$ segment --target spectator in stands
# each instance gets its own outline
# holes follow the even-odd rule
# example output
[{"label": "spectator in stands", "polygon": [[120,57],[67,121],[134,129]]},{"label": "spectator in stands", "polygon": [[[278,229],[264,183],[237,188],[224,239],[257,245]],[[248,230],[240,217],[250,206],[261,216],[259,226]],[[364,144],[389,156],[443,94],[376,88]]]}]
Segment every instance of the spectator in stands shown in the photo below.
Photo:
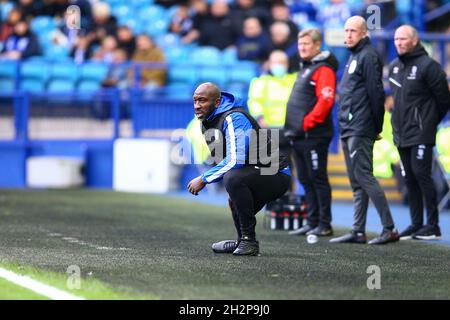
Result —
[{"label": "spectator in stands", "polygon": [[250,60],[259,63],[263,63],[267,58],[269,54],[270,46],[270,41],[269,37],[263,30],[258,18],[254,17],[248,17],[244,22],[243,34],[239,38],[236,43],[238,59],[243,60]]},{"label": "spectator in stands", "polygon": [[92,48],[90,45],[90,41],[88,37],[84,36],[85,37],[78,37],[73,48],[72,49],[70,53],[70,55],[74,60],[75,63],[80,64],[91,58],[92,54]]},{"label": "spectator in stands", "polygon": [[[420,42],[417,30],[413,26],[403,25],[395,31],[395,45],[399,56],[389,66],[389,79],[394,100],[394,105],[392,117],[392,124],[395,144],[399,150],[405,181],[407,187],[411,218],[411,225],[399,235],[403,239],[420,239],[425,240],[440,239],[441,233],[439,226],[439,218],[437,192],[432,176],[433,150],[436,140],[437,126],[449,111],[450,103],[450,94],[445,72],[439,64],[429,56]],[[423,224],[424,201],[427,213],[427,225]]]},{"label": "spectator in stands", "polygon": [[197,41],[200,37],[200,32],[203,28],[203,24],[208,20],[209,14],[209,9],[208,4],[206,0],[189,0],[189,13],[192,17],[192,28],[187,34],[182,37],[182,43],[188,44]]},{"label": "spectator in stands", "polygon": [[0,43],[5,41],[13,31],[14,25],[18,22],[23,19],[23,16],[21,11],[17,8],[13,8],[9,13],[7,18],[5,22],[1,25],[0,30]]},{"label": "spectator in stands", "polygon": [[299,70],[300,58],[298,54],[297,43],[296,39],[292,40],[292,37],[290,33],[290,29],[286,23],[281,21],[277,21],[272,24],[270,28],[271,46],[271,51],[276,50],[280,50],[286,53],[289,59],[289,72],[296,72]]},{"label": "spectator in stands", "polygon": [[127,59],[131,58],[136,48],[136,40],[133,34],[133,31],[128,26],[124,25],[119,27],[117,33],[117,37],[118,47],[123,49],[126,51],[127,55]]},{"label": "spectator in stands", "polygon": [[[291,42],[297,43],[297,36],[299,29],[297,25],[293,22],[291,18],[289,9],[283,1],[279,1],[274,3],[271,8],[271,16],[272,20],[271,25],[272,26],[274,22],[283,22],[287,24],[290,30],[289,35]],[[298,56],[296,49],[295,51],[295,55]]]},{"label": "spectator in stands", "polygon": [[210,14],[203,22],[200,27],[199,34],[200,32],[199,40],[199,44],[205,46],[213,46],[221,50],[234,45],[239,33],[236,32],[237,28],[229,13],[230,11],[228,4],[225,0],[214,0],[210,9]]},{"label": "spectator in stands", "polygon": [[100,47],[94,54],[93,59],[96,60],[107,63],[111,63],[113,60],[113,52],[118,46],[116,38],[113,36],[106,36],[102,41],[102,43]]},{"label": "spectator in stands", "polygon": [[[132,59],[133,62],[165,64],[165,58],[161,49],[157,47],[153,40],[147,34],[142,34],[137,37],[137,47]],[[140,87],[150,87],[148,88],[164,86],[166,79],[166,69],[162,66],[155,66],[151,67],[142,67],[140,74],[140,83],[136,83],[137,76],[133,71],[137,69],[132,70],[129,75],[131,82]]]},{"label": "spectator in stands", "polygon": [[183,4],[178,6],[177,10],[174,14],[170,23],[169,30],[171,32],[177,34],[181,37],[185,36],[192,30],[193,26],[193,19],[189,11],[187,4]]},{"label": "spectator in stands", "polygon": [[91,45],[98,45],[102,39],[109,35],[115,36],[117,33],[117,23],[116,18],[111,15],[110,8],[108,4],[104,2],[95,2],[92,7],[92,21],[87,29],[88,38]]},{"label": "spectator in stands", "polygon": [[249,17],[257,17],[261,23],[264,29],[267,29],[271,21],[270,11],[267,7],[262,5],[254,0],[236,0],[234,4],[231,9],[230,15],[238,31],[243,29],[243,25],[245,20]]},{"label": "spectator in stands", "polygon": [[319,12],[317,16],[318,21],[323,27],[325,38],[329,41],[325,44],[327,44],[336,56],[341,66],[344,66],[349,54],[345,46],[340,39],[342,38],[334,36],[333,32],[342,35],[342,31],[345,23],[347,19],[351,16],[351,11],[349,5],[342,0],[330,0],[329,4],[324,6]]},{"label": "spectator in stands", "polygon": [[42,1],[26,0],[19,0],[16,8],[22,13],[22,17],[28,21],[30,23],[31,19],[37,16],[44,14]]},{"label": "spectator in stands", "polygon": [[5,59],[21,60],[34,56],[39,55],[41,52],[38,40],[35,34],[30,30],[28,21],[22,20],[15,24],[13,29],[13,33],[6,39],[0,58]]},{"label": "spectator in stands", "polygon": [[121,48],[115,48],[112,54],[112,63],[108,72],[106,79],[102,83],[102,87],[118,87],[119,89],[126,88],[128,84],[128,65],[127,67],[128,54],[125,49]]}]

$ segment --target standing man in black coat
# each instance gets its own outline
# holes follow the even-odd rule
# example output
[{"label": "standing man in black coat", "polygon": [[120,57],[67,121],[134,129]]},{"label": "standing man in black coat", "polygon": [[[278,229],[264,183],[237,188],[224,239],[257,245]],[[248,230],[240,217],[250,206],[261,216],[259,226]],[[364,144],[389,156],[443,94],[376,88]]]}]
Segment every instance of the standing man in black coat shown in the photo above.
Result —
[{"label": "standing man in black coat", "polygon": [[[391,120],[393,128],[394,142],[398,148],[401,159],[402,171],[407,187],[411,218],[411,225],[400,234],[400,239],[405,240],[413,238],[423,240],[438,239],[442,236],[438,223],[438,205],[436,189],[431,174],[432,163],[437,127],[448,111],[450,106],[450,95],[445,73],[437,62],[430,58],[420,42],[417,31],[411,26],[403,25],[396,30],[395,37],[395,45],[399,56],[391,64],[389,70],[389,80],[392,90],[394,101],[394,107]],[[423,216],[424,206],[423,199],[427,210],[427,225],[423,226]]]},{"label": "standing man in black coat", "polygon": [[352,232],[341,237],[331,239],[330,242],[337,243],[367,243],[365,231],[367,212],[370,197],[381,218],[383,230],[379,237],[371,240],[368,244],[383,244],[399,240],[385,194],[373,174],[373,148],[375,140],[380,139],[379,135],[382,131],[384,112],[384,100],[385,96],[382,81],[382,62],[377,52],[371,45],[365,19],[359,16],[354,16],[345,21],[345,42],[351,53],[340,84],[340,98],[339,123],[341,139],[348,173],[353,192],[354,204],[354,222]]}]

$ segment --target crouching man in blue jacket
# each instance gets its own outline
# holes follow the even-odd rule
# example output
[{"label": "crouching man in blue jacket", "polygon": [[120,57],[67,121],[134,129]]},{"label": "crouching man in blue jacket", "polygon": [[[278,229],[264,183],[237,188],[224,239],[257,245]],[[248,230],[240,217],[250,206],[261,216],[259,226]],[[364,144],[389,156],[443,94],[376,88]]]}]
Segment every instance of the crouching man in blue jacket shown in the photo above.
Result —
[{"label": "crouching man in blue jacket", "polygon": [[236,255],[259,255],[259,245],[255,233],[256,220],[255,215],[263,208],[265,204],[280,197],[288,190],[290,182],[290,175],[287,158],[279,152],[278,143],[278,131],[274,129],[261,129],[255,120],[237,102],[233,94],[222,92],[214,83],[203,83],[197,87],[193,96],[195,116],[202,122],[202,132],[211,153],[211,158],[215,166],[202,175],[191,180],[188,185],[188,191],[196,196],[208,184],[223,180],[227,192],[229,196],[229,204],[238,236],[237,240],[225,240],[212,244],[212,250],[217,253],[232,253]]}]

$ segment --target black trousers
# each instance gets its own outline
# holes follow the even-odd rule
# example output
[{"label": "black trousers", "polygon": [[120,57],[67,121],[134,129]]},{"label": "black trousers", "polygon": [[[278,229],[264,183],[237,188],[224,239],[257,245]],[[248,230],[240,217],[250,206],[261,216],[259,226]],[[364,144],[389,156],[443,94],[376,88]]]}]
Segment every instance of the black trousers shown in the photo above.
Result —
[{"label": "black trousers", "polygon": [[307,139],[293,140],[292,145],[297,172],[298,179],[303,186],[305,191],[305,195],[308,206],[308,215],[307,224],[312,227],[321,226],[327,228],[331,227],[332,214],[331,213],[331,188],[329,182],[327,171],[328,151],[331,139],[326,138],[320,139]]},{"label": "black trousers", "polygon": [[245,166],[238,169],[233,169],[227,172],[224,176],[224,184],[229,196],[229,203],[239,240],[240,238],[247,237],[254,240],[255,238],[256,215],[267,203],[276,199],[283,195],[289,189],[290,176],[279,172],[274,175],[262,175],[259,169],[252,166]]},{"label": "black trousers", "polygon": [[427,225],[438,226],[438,205],[436,188],[432,178],[432,171],[433,149],[433,145],[419,145],[406,148],[398,148],[401,160],[402,175],[405,179],[405,183],[408,190],[408,199],[412,224],[418,226],[422,226],[424,221],[423,217],[424,207],[424,199],[427,212]]},{"label": "black trousers", "polygon": [[383,191],[373,173],[373,152],[374,140],[367,137],[352,136],[347,138],[342,139],[342,144],[348,173],[353,193],[354,209],[354,219],[353,230],[359,232],[365,232],[367,214],[369,199],[371,200],[379,213],[384,230],[393,230],[394,224],[387,200]]}]

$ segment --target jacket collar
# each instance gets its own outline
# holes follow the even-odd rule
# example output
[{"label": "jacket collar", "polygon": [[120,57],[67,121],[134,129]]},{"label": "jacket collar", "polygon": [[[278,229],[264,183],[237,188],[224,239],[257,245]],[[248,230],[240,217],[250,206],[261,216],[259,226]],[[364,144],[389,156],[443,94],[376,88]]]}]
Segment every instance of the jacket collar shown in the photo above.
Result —
[{"label": "jacket collar", "polygon": [[364,47],[370,45],[371,43],[370,38],[367,36],[366,36],[359,41],[357,45],[352,48],[350,48],[350,51],[353,53],[357,53],[361,51]]}]

